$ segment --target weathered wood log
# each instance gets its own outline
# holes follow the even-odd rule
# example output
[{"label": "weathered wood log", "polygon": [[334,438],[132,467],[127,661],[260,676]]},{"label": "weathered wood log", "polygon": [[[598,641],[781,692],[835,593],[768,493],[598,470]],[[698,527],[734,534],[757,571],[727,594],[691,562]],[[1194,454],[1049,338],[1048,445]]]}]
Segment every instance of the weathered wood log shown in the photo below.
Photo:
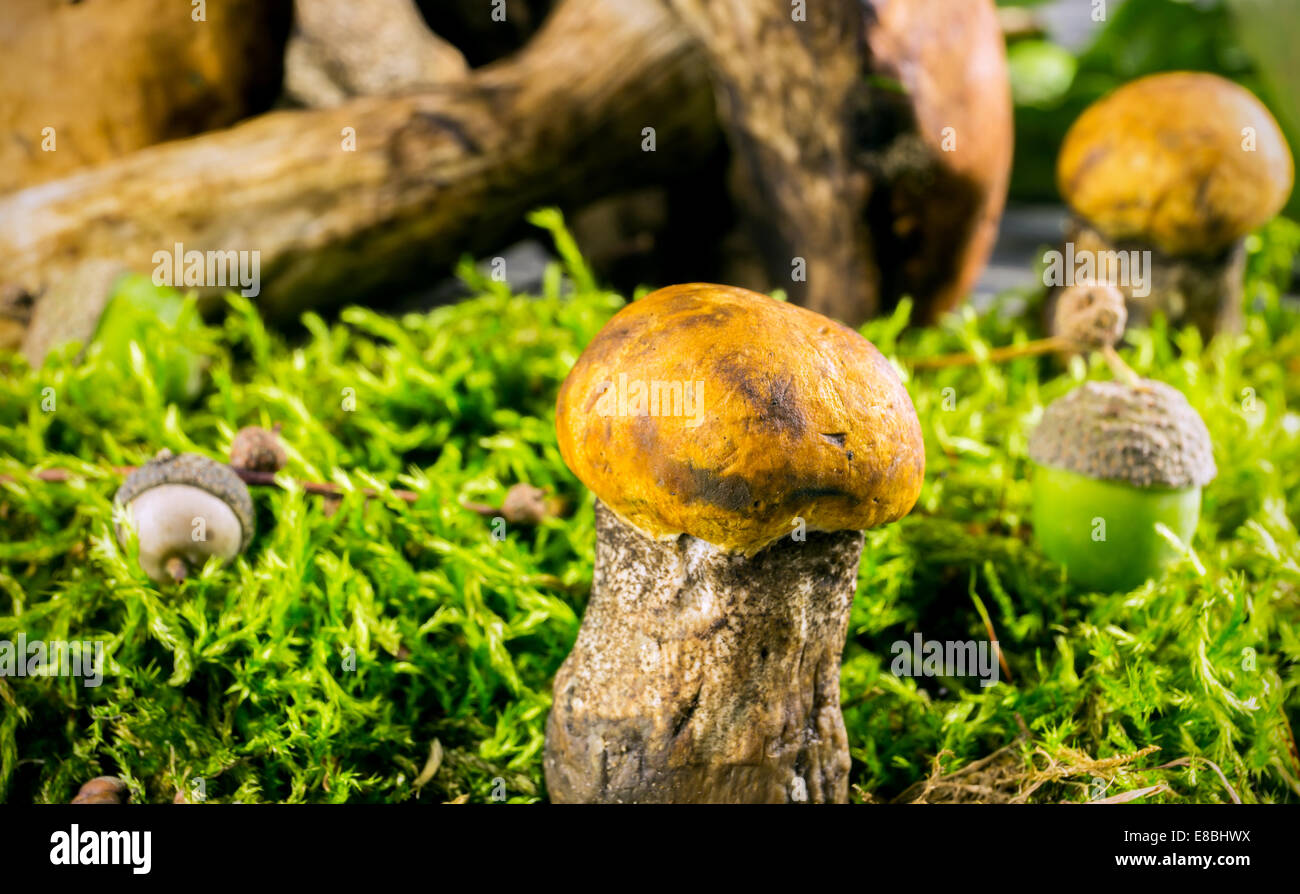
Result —
[{"label": "weathered wood log", "polygon": [[[619,186],[654,181],[667,168],[690,164],[718,139],[706,74],[689,40],[654,0],[563,3],[523,52],[452,85],[404,96],[360,98],[331,109],[272,113],[220,132],[149,149],[0,200],[0,283],[9,287],[11,307],[37,297],[22,348],[38,360],[52,343],[89,337],[104,303],[104,285],[118,269],[152,272],[158,252],[171,253],[178,242],[185,251],[259,251],[262,309],[273,319],[344,300],[361,300],[431,276],[466,252],[486,251],[530,209],[542,203],[591,199]],[[655,127],[657,152],[642,151],[645,127]],[[208,283],[198,290],[207,296],[224,290]]]},{"label": "weathered wood log", "polygon": [[307,107],[319,108],[334,106],[356,96],[375,95],[448,84],[465,76],[469,70],[462,53],[428,29],[414,0],[370,0],[362,5],[349,0],[294,0],[294,25],[285,56],[285,95]]},{"label": "weathered wood log", "polygon": [[763,246],[772,285],[784,287],[798,303],[854,324],[910,295],[917,300],[919,318],[929,322],[963,298],[974,284],[991,251],[1006,194],[1012,153],[1012,111],[1001,29],[991,0],[829,0],[800,18],[784,0],[668,0],[704,48],[710,62],[722,122],[736,155],[737,195]]},{"label": "weathered wood log", "polygon": [[[755,230],[770,279],[743,286],[788,288],[797,300],[853,324],[910,293],[928,320],[963,296],[984,263],[1005,190],[1011,136],[1005,65],[991,0],[834,1],[796,21],[781,0],[564,0],[521,53],[439,87],[399,96],[361,98],[327,110],[275,113],[225,131],[151,149],[0,201],[0,314],[27,326],[23,349],[35,360],[53,343],[90,335],[113,277],[124,268],[148,272],[179,243],[184,251],[259,252],[262,309],[273,319],[348,300],[382,301],[384,294],[441,273],[462,253],[494,250],[527,210],[545,202],[574,205],[694,170],[719,142],[719,114],[735,160],[734,191]],[[204,294],[222,290],[205,279]]]},{"label": "weathered wood log", "polygon": [[[874,20],[866,32],[870,58],[869,95],[862,103],[869,111],[870,128],[885,138],[863,147],[859,160],[872,174],[873,189],[866,211],[877,256],[894,259],[882,269],[882,293],[890,305],[906,294],[917,302],[916,318],[930,323],[968,297],[993,250],[1010,180],[1014,138],[1013,108],[1001,27],[992,0],[873,0]],[[879,86],[890,81],[904,89]]]},{"label": "weathered wood log", "polygon": [[869,184],[864,171],[851,163],[850,99],[866,65],[859,43],[864,24],[860,0],[830,0],[805,19],[792,16],[792,6],[779,0],[669,0],[671,5],[706,51],[714,79],[720,113],[733,147],[737,195],[756,231],[773,282],[786,288],[797,302],[835,318],[861,321],[877,307],[879,276],[863,213]]}]

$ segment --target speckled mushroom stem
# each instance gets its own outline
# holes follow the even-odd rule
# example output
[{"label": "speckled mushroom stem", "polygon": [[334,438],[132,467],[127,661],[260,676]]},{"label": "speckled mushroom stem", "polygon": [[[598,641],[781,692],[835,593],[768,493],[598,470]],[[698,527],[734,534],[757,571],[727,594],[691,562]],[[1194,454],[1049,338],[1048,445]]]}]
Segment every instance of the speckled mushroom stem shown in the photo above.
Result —
[{"label": "speckled mushroom stem", "polygon": [[[1131,284],[1118,284],[1126,299],[1130,326],[1147,326],[1156,312],[1162,313],[1170,322],[1195,325],[1207,339],[1218,331],[1238,331],[1243,321],[1243,282],[1245,258],[1244,241],[1238,240],[1220,252],[1206,256],[1173,256],[1145,243],[1134,241],[1111,241],[1086,222],[1072,214],[1067,227],[1066,242],[1073,242],[1076,257],[1084,253],[1151,251],[1150,269],[1143,272],[1149,279],[1150,293],[1137,297]],[[1051,320],[1052,308],[1049,302],[1048,314]]]},{"label": "speckled mushroom stem", "polygon": [[696,802],[765,803],[846,801],[850,760],[839,695],[839,669],[864,538],[860,532],[808,533],[803,542],[784,537],[750,558],[726,552],[687,534],[669,542],[650,539],[596,502],[597,547],[591,598],[574,648],[556,676],[546,739],[545,770],[549,796],[556,802]]}]

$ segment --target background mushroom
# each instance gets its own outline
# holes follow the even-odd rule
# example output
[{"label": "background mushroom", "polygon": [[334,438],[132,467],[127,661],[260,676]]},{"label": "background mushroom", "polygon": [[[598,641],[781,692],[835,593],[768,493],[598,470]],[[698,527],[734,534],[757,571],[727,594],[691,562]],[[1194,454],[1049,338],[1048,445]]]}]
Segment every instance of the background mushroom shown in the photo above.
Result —
[{"label": "background mushroom", "polygon": [[1135,385],[1118,382],[1087,382],[1049,405],[1028,443],[1029,456],[1037,466],[1032,477],[1034,533],[1044,553],[1066,568],[1070,579],[1086,588],[1109,591],[1130,589],[1154,576],[1179,553],[1155,528],[1161,522],[1186,544],[1192,539],[1199,517],[1202,487],[1216,475],[1211,439],[1205,424],[1180,391],[1162,382],[1142,379]]},{"label": "background mushroom", "polygon": [[1174,72],[1146,77],[1126,84],[1087,109],[1069,129],[1059,155],[1057,171],[1059,190],[1074,212],[1066,237],[1079,257],[1085,252],[1152,250],[1150,295],[1135,295],[1129,283],[1119,283],[1129,303],[1130,319],[1142,326],[1157,309],[1173,322],[1190,321],[1205,334],[1240,326],[1244,255],[1242,238],[1274,216],[1285,205],[1293,184],[1293,159],[1278,125],[1267,109],[1247,89],[1208,73]]},{"label": "background mushroom", "polygon": [[1114,372],[1128,379],[1134,375],[1114,349],[1123,336],[1128,314],[1123,295],[1116,287],[1100,284],[1087,283],[1073,285],[1063,290],[1055,303],[1051,336],[984,350],[978,353],[970,352],[924,356],[910,361],[913,370],[936,369],[977,364],[984,362],[1000,363],[1023,357],[1059,352],[1070,354],[1088,351],[1100,351]]},{"label": "background mushroom", "polygon": [[[140,566],[153,581],[181,580],[213,555],[228,562],[245,548],[255,532],[254,506],[246,485],[230,467],[198,454],[173,455],[166,451],[132,473],[119,488],[114,501],[130,510],[128,516],[138,535]],[[121,525],[117,530],[119,540],[125,542],[126,532]]]},{"label": "background mushroom", "polygon": [[865,529],[905,516],[919,495],[924,469],[923,436],[911,400],[891,365],[859,334],[813,312],[734,287],[693,284],[664,288],[623,308],[590,343],[561,388],[557,409],[558,441],[565,462],[596,495],[597,549],[591,597],[574,649],[556,676],[546,741],[545,771],[550,797],[557,801],[785,802],[846,800],[849,757],[839,702],[839,669]]}]

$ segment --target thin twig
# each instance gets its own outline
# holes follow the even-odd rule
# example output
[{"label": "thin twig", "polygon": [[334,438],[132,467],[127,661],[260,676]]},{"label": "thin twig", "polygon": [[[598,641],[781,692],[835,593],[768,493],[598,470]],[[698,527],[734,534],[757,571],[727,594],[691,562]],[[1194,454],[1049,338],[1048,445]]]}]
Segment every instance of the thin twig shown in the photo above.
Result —
[{"label": "thin twig", "polygon": [[1058,336],[1053,336],[1046,338],[1033,340],[1022,344],[993,348],[982,354],[962,353],[919,358],[908,361],[914,369],[936,369],[976,364],[985,361],[997,363],[1022,357],[1035,356],[1055,352],[1077,351],[1081,348],[1071,340]]},{"label": "thin twig", "polygon": [[987,633],[991,642],[997,651],[999,663],[1004,675],[1008,682],[1012,681],[1013,677],[997,636],[996,630],[990,617],[983,618]]},{"label": "thin twig", "polygon": [[986,608],[978,597],[972,594],[977,610],[985,627],[990,643],[997,652],[999,664],[1008,682],[1012,682],[1012,675],[1000,645],[996,631]]},{"label": "thin twig", "polygon": [[1117,804],[1126,803],[1140,798],[1162,793],[1173,793],[1172,789],[1162,782],[1142,789],[1133,790],[1096,800],[1088,801],[1083,803],[1096,805],[1103,804]]},{"label": "thin twig", "polygon": [[1205,762],[1215,771],[1234,803],[1241,804],[1241,799],[1220,768],[1215,762],[1200,756],[1188,756],[1168,762],[1157,767],[1154,769],[1165,769],[1177,766],[1186,766],[1191,767],[1193,760],[1199,759]]},{"label": "thin twig", "polygon": [[1300,771],[1300,750],[1297,750],[1297,745],[1295,737],[1284,709],[1279,706],[1283,727],[1287,734],[1289,747],[1288,751],[1294,767]]},{"label": "thin twig", "polygon": [[1137,373],[1125,362],[1113,346],[1107,345],[1102,350],[1102,355],[1115,377],[1122,380],[1131,387],[1136,388],[1140,387],[1141,380]]},{"label": "thin twig", "polygon": [[[230,467],[247,484],[257,486],[277,486],[276,473]],[[333,483],[307,481],[294,481],[298,486],[308,493],[325,496],[343,496],[346,492],[343,488]],[[29,472],[32,478],[47,482],[63,482],[84,476],[73,470],[57,468]],[[415,503],[420,495],[412,491],[400,489],[393,489],[387,492],[408,503]],[[110,469],[115,474],[124,477],[136,471],[137,467],[131,466],[115,466]],[[366,497],[373,498],[381,496],[381,492],[368,488],[362,491]],[[0,482],[13,481],[18,480],[16,476],[0,473]]]}]

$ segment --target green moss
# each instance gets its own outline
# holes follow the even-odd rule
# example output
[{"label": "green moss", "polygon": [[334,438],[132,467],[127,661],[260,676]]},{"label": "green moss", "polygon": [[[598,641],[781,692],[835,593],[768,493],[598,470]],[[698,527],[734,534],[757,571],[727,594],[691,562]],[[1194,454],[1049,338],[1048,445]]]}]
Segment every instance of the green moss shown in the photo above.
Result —
[{"label": "green moss", "polygon": [[[165,801],[200,777],[210,801],[356,801],[542,799],[541,753],[550,679],[574,639],[590,580],[594,537],[589,497],[560,461],[552,429],[554,393],[573,360],[622,300],[599,290],[565,241],[567,271],[552,270],[541,296],[515,296],[465,270],[478,294],[465,303],[399,319],[351,308],[332,324],[308,314],[304,339],[291,343],[264,328],[252,303],[232,297],[226,318],[189,341],[208,363],[203,388],[190,404],[169,403],[147,351],[63,350],[36,372],[11,355],[0,360],[0,472],[17,478],[0,485],[0,638],[103,640],[110,670],[97,689],[70,678],[0,677],[0,801],[68,801],[81,783],[98,774],[124,775],[136,800]],[[1080,799],[1166,782],[1164,800],[1227,801],[1229,791],[1203,761],[1159,769],[1183,756],[1213,760],[1242,800],[1300,800],[1288,723],[1300,707],[1300,540],[1296,528],[1300,478],[1300,314],[1277,301],[1277,280],[1292,256],[1296,233],[1282,226],[1253,244],[1250,293],[1261,300],[1243,335],[1203,347],[1194,332],[1133,332],[1125,356],[1139,372],[1182,388],[1213,433],[1220,475],[1207,489],[1193,556],[1132,593],[1078,593],[1032,543],[1026,438],[1043,405],[1102,368],[1055,368],[1050,358],[938,372],[908,382],[927,437],[928,479],[913,516],[869,534],[842,677],[855,784],[881,800],[930,775],[936,755],[951,769],[1014,741],[1025,766],[1035,752],[1113,757],[1156,744],[1158,753],[1038,788],[1035,800]],[[239,426],[282,422],[291,478],[335,481],[349,490],[336,512],[295,488],[256,488],[259,534],[243,559],[160,592],[112,538],[113,465],[140,464],[162,447],[222,457]],[[896,678],[888,669],[895,640],[984,638],[987,618],[999,637],[1012,679],[984,689],[971,679]],[[903,331],[907,307],[863,332],[893,357],[978,349],[1031,337],[1021,322],[963,311],[940,328]],[[528,481],[571,499],[573,515],[493,538],[491,521],[458,506],[462,500],[496,504],[515,481]],[[59,466],[84,475],[68,483],[33,482],[26,469]],[[417,786],[435,739],[442,755],[435,774]],[[418,493],[412,505],[384,492],[392,485]]]}]

